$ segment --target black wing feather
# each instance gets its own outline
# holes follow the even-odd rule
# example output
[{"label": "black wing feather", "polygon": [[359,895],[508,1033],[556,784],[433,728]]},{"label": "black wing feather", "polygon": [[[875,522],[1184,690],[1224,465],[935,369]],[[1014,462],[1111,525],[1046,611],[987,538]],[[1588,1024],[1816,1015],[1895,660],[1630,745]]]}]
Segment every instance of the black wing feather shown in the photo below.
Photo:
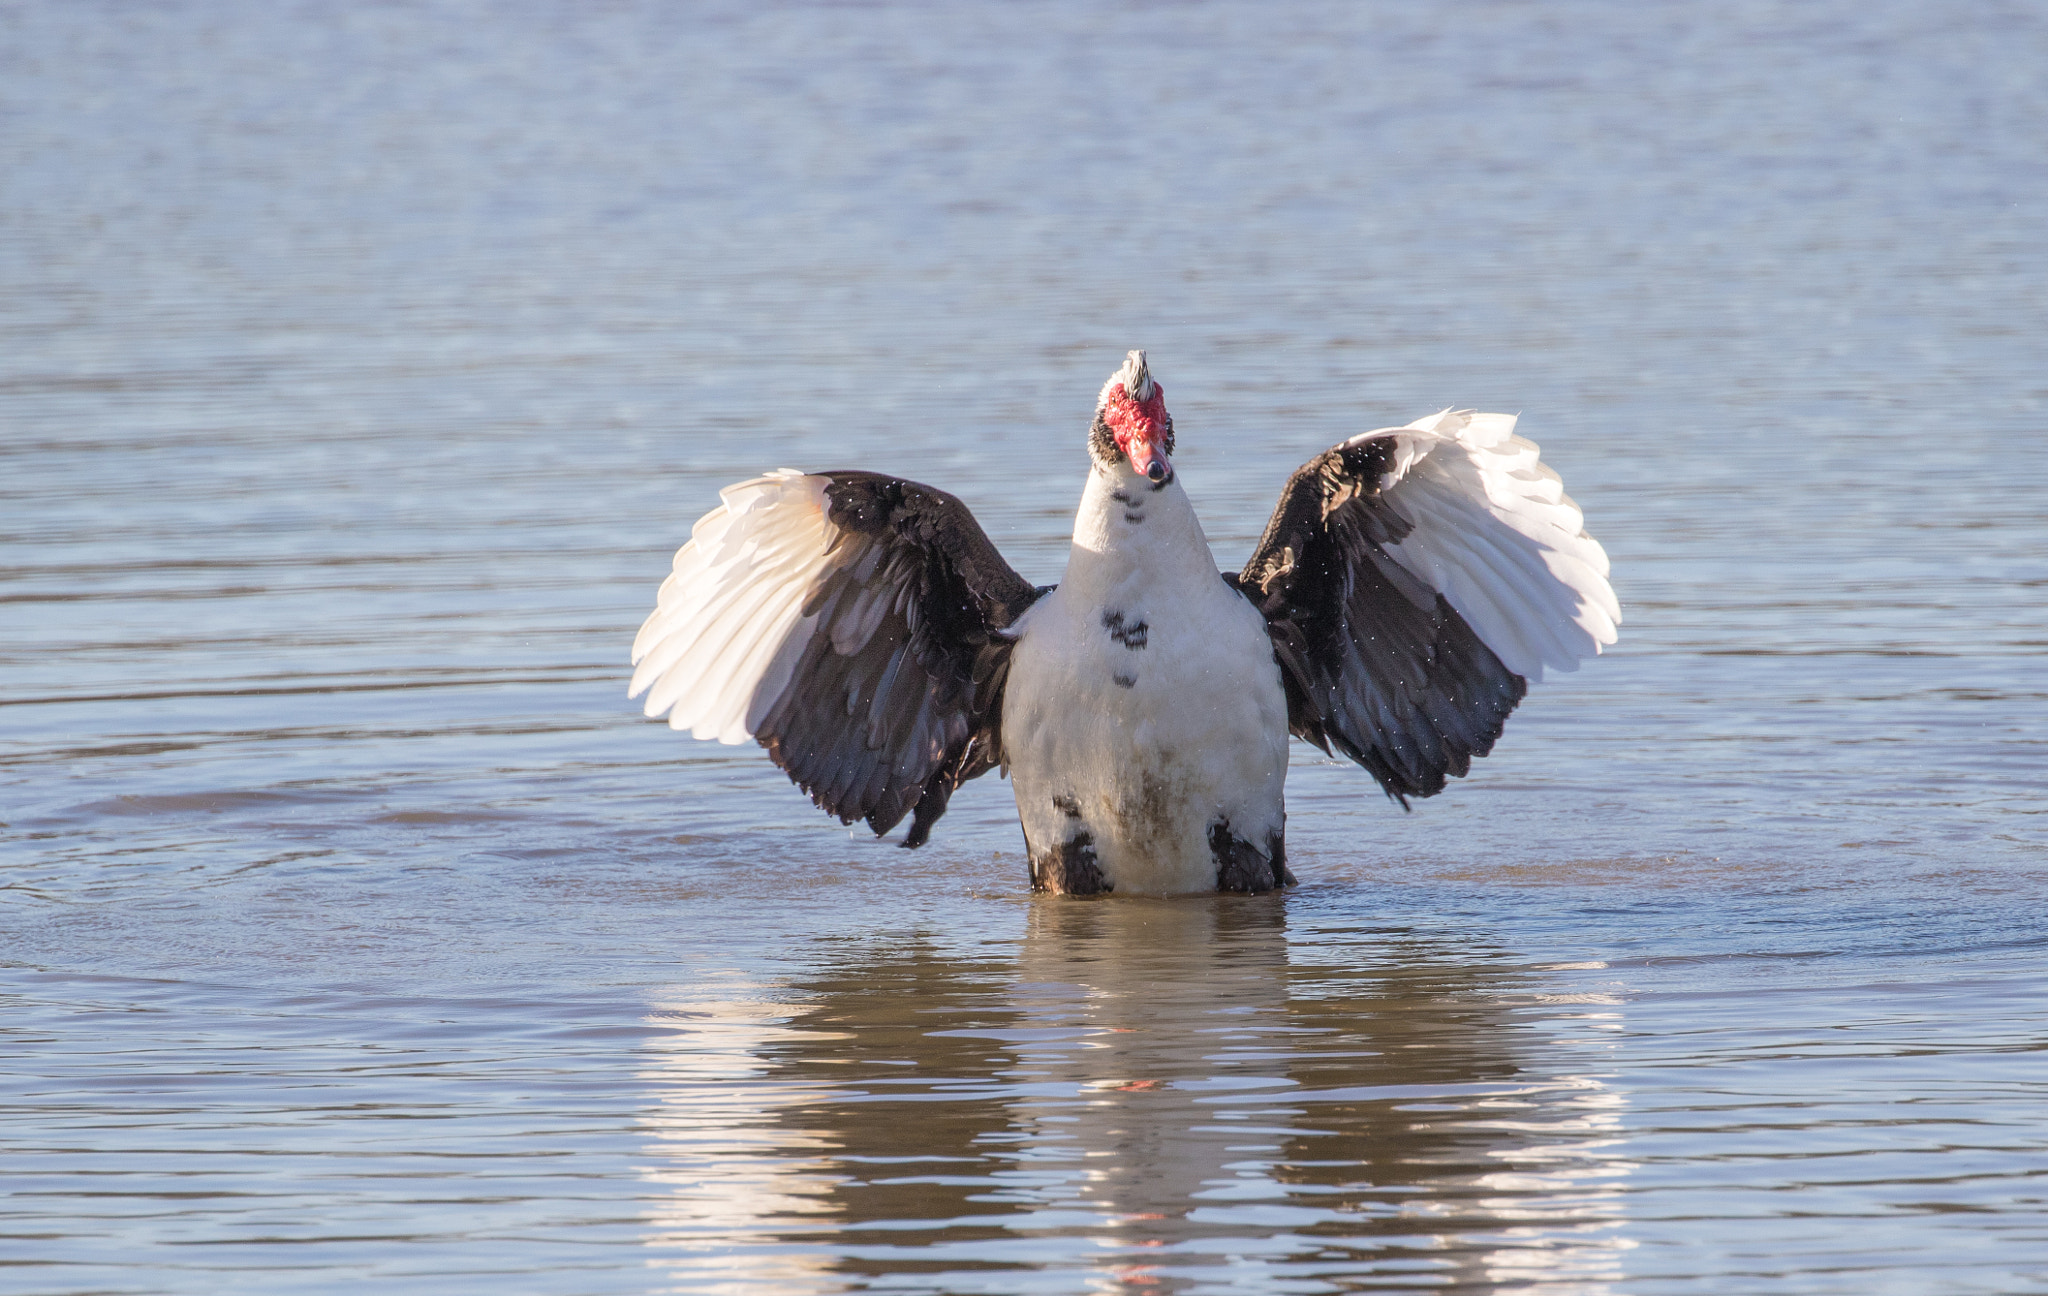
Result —
[{"label": "black wing feather", "polygon": [[[824,473],[834,559],[804,608],[820,618],[784,690],[768,708],[754,735],[774,760],[820,807],[848,823],[861,818],[879,835],[915,813],[904,846],[922,845],[956,787],[996,766],[1001,758],[1000,711],[1011,641],[1000,633],[1041,595],[1007,564],[961,500],[933,488],[885,474],[848,471]],[[887,607],[873,632],[856,645],[852,629],[876,599]]]},{"label": "black wing feather", "polygon": [[1288,697],[1290,731],[1329,752],[1334,747],[1366,768],[1390,796],[1400,801],[1441,792],[1448,776],[1465,776],[1473,758],[1487,754],[1527,689],[1527,679],[1510,671],[1441,595],[1389,557],[1384,547],[1406,536],[1413,525],[1386,502],[1379,487],[1396,447],[1389,436],[1340,446],[1312,460],[1292,476],[1245,571],[1227,576],[1265,615]]}]

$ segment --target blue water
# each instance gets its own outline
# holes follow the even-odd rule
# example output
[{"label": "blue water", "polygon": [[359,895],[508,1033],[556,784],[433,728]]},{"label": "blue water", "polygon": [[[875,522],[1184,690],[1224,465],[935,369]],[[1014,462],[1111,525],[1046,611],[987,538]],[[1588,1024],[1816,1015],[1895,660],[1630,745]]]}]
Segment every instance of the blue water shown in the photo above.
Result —
[{"label": "blue water", "polygon": [[[2048,1290],[2048,819],[2044,316],[2048,20],[2033,6],[1848,5],[681,6],[120,4],[0,6],[0,1290],[30,1292],[404,1291],[1922,1293]],[[1007,784],[982,779],[916,854],[824,820],[755,749],[692,743],[625,700],[626,649],[674,550],[723,484],[777,465],[893,469],[961,495],[1028,578],[1059,577],[1095,390],[1136,345],[1172,395],[1181,472],[1225,568],[1239,565],[1290,469],[1340,437],[1453,405],[1517,411],[1611,553],[1626,620],[1610,655],[1538,687],[1474,775],[1404,816],[1354,767],[1296,748],[1285,897],[1085,903],[1030,896]]]}]

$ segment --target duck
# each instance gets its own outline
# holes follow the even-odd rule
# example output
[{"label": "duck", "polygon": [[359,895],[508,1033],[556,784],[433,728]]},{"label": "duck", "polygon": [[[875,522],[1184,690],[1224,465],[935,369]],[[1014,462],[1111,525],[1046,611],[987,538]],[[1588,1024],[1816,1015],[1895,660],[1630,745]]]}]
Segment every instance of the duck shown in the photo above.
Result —
[{"label": "duck", "polygon": [[644,713],[700,740],[757,745],[824,812],[884,836],[909,817],[902,847],[924,846],[957,788],[994,769],[1011,781],[1033,890],[1071,896],[1268,893],[1297,883],[1286,859],[1284,791],[1292,738],[1357,763],[1403,810],[1469,772],[1546,669],[1571,671],[1615,642],[1621,618],[1607,556],[1536,445],[1516,434],[1517,416],[1456,409],[1355,435],[1311,458],[1288,478],[1263,533],[1239,571],[1221,571],[1173,462],[1176,427],[1144,350],[1131,351],[1100,391],[1086,440],[1089,468],[1061,581],[1034,587],[1004,559],[965,503],[937,488],[883,472],[778,470],[726,487],[683,544],[633,645],[629,697],[645,696]]}]

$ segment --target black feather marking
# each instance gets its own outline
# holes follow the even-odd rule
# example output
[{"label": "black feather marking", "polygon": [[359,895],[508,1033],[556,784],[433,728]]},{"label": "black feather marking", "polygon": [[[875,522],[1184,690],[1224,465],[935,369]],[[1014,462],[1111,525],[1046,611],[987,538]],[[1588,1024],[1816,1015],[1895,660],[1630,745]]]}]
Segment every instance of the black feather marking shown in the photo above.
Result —
[{"label": "black feather marking", "polygon": [[1271,834],[1265,851],[1236,835],[1225,818],[1212,825],[1209,832],[1209,844],[1217,866],[1217,890],[1227,892],[1264,893],[1294,882],[1292,875],[1286,871],[1281,833]]},{"label": "black feather marking", "polygon": [[1107,611],[1102,615],[1101,622],[1112,640],[1133,651],[1143,650],[1148,643],[1149,625],[1142,620],[1127,623],[1126,615],[1121,611]]},{"label": "black feather marking", "polygon": [[1136,687],[1137,679],[1134,675],[1130,675],[1120,672],[1113,672],[1111,677],[1114,684],[1127,689]]},{"label": "black feather marking", "polygon": [[1113,890],[1098,862],[1091,833],[1081,828],[1070,838],[1042,851],[1033,851],[1031,857],[1032,889],[1079,896],[1102,894]]},{"label": "black feather marking", "polygon": [[1090,429],[1089,446],[1091,458],[1098,464],[1111,469],[1123,461],[1123,454],[1117,447],[1113,433],[1099,411]]}]

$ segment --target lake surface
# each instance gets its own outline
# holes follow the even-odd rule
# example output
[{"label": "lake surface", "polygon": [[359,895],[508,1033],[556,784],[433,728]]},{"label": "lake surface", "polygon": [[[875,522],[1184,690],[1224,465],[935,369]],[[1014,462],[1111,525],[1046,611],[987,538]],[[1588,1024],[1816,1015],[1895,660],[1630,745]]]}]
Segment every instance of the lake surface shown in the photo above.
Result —
[{"label": "lake surface", "polygon": [[[2007,1293],[2048,1290],[2048,237],[2048,18],[2037,5],[1871,3],[838,6],[104,3],[0,7],[0,1291],[1077,1292]],[[1082,902],[1031,896],[1007,784],[982,779],[915,854],[822,818],[754,748],[692,743],[626,701],[627,648],[675,549],[723,484],[775,466],[887,468],[961,494],[1028,578],[1058,579],[1097,387],[1135,345],[1173,396],[1184,476],[1225,568],[1239,565],[1289,470],[1338,438],[1454,405],[1518,411],[1611,553],[1627,622],[1609,656],[1540,685],[1473,776],[1403,815],[1359,770],[1298,746],[1289,785],[1295,890],[1283,896]]]}]

